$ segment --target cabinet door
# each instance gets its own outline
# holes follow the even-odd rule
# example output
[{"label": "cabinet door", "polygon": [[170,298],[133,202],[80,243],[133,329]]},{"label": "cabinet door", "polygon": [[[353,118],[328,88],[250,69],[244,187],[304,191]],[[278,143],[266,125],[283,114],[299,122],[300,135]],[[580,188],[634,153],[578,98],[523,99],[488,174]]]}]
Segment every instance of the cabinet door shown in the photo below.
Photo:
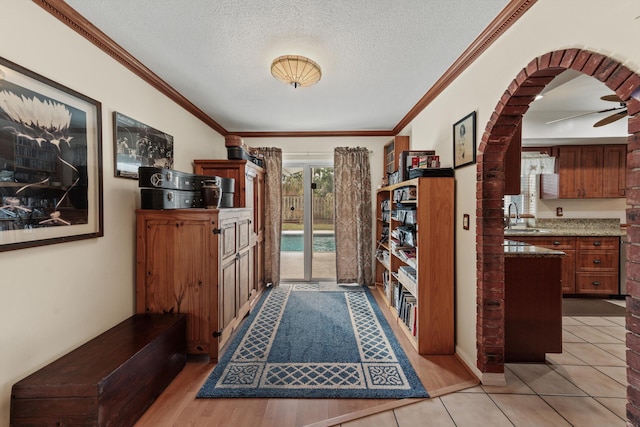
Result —
[{"label": "cabinet door", "polygon": [[237,223],[234,218],[230,220],[221,220],[220,224],[221,232],[221,259],[223,260],[230,256],[234,255],[238,249],[237,244],[238,244],[237,231]]},{"label": "cabinet door", "polygon": [[575,256],[576,250],[563,250],[566,256],[562,258],[562,288],[563,294],[574,294],[576,291],[576,285],[575,264],[576,266]]},{"label": "cabinet door", "polygon": [[627,145],[605,145],[603,152],[603,192],[602,197],[607,198],[618,198],[625,197],[626,179],[626,163]]},{"label": "cabinet door", "polygon": [[235,256],[223,262],[225,263],[221,266],[219,292],[219,317],[220,327],[223,331],[220,339],[221,345],[228,339],[231,333],[231,324],[236,317],[237,297],[236,289],[237,273],[236,259]]},{"label": "cabinet door", "polygon": [[579,182],[577,182],[577,174],[580,164],[580,148],[568,146],[569,147],[562,147],[554,148],[554,152],[556,153],[556,167],[559,177],[559,188],[558,190],[560,198],[576,198],[580,197],[580,193]]},{"label": "cabinet door", "polygon": [[255,251],[254,260],[255,258],[255,266],[254,268],[255,276],[254,289],[260,289],[266,285],[264,264],[265,262],[265,247],[263,238],[259,238],[254,249]]},{"label": "cabinet door", "polygon": [[210,309],[208,295],[205,289],[208,265],[213,261],[202,255],[208,253],[208,240],[212,234],[209,221],[146,221],[146,243],[147,250],[145,262],[146,279],[145,288],[145,311],[151,313],[185,313],[187,317],[187,339],[188,353],[209,353],[209,313]]},{"label": "cabinet door", "polygon": [[249,300],[251,288],[250,286],[251,282],[252,265],[252,258],[250,255],[251,251],[245,251],[239,254],[238,253],[237,264],[238,271],[237,280],[238,298],[236,302],[237,306],[238,313],[241,309]]},{"label": "cabinet door", "polygon": [[580,159],[578,179],[578,186],[582,192],[579,197],[586,198],[601,198],[603,193],[602,185],[603,179],[603,146],[582,146],[580,149]]}]

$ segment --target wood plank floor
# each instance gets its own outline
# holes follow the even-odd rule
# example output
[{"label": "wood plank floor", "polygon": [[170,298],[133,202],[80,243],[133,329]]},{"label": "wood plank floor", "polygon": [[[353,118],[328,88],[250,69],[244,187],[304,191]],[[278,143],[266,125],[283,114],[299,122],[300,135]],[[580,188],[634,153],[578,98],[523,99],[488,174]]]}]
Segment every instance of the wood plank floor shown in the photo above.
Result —
[{"label": "wood plank floor", "polygon": [[[158,398],[145,414],[140,419],[134,427],[185,426],[234,427],[258,426],[263,427],[300,427],[305,426],[326,427],[416,402],[421,399],[263,399],[256,398],[240,399],[196,399],[195,396],[215,366],[215,364],[193,358],[188,361],[185,368]],[[456,356],[421,356],[417,354],[387,310],[383,309],[385,315],[423,384],[432,397],[438,396],[475,386],[480,383],[460,361]],[[382,305],[381,297],[377,292],[373,292],[379,304]]]}]

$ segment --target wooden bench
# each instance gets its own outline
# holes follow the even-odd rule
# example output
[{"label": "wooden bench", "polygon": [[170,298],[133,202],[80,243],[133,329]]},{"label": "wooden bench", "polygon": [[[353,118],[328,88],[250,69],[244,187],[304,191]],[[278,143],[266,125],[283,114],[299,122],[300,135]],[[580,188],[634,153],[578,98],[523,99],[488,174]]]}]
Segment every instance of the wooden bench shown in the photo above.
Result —
[{"label": "wooden bench", "polygon": [[131,317],[69,353],[18,382],[12,387],[10,426],[132,426],[164,389],[184,367],[186,362],[186,316],[182,314],[139,314]]}]

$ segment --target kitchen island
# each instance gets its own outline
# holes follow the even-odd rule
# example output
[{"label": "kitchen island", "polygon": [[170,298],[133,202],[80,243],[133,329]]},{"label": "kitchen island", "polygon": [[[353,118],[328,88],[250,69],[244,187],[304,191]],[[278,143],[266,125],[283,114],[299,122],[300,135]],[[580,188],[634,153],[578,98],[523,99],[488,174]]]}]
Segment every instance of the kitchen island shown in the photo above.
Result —
[{"label": "kitchen island", "polygon": [[619,219],[562,219],[549,218],[535,220],[535,224],[528,227],[505,229],[504,234],[506,239],[525,242],[537,246],[563,251],[565,255],[562,261],[563,267],[563,294],[567,296],[584,296],[605,298],[620,297],[626,294],[625,279],[625,258],[621,241],[626,235],[625,227],[621,227]]},{"label": "kitchen island", "polygon": [[531,245],[521,242],[504,240],[505,272],[505,362],[520,362],[545,363],[545,353],[562,353],[562,259],[564,252]]}]

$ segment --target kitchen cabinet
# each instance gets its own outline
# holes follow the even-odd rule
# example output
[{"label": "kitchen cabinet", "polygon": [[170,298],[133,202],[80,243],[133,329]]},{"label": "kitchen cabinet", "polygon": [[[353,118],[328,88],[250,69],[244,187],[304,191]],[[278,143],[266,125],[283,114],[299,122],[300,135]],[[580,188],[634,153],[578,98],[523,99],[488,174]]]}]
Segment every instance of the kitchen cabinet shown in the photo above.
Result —
[{"label": "kitchen cabinet", "polygon": [[511,240],[524,242],[532,245],[555,250],[559,250],[565,253],[565,257],[561,259],[562,269],[562,290],[564,294],[571,294],[575,293],[575,264],[576,250],[575,237],[571,236],[527,236],[523,237],[519,236],[508,236],[507,239]]},{"label": "kitchen cabinet", "polygon": [[556,159],[556,174],[540,175],[541,199],[610,198],[616,198],[625,197],[626,175],[626,145],[578,145],[576,146],[558,146],[552,148],[552,154]]},{"label": "kitchen cabinet", "polygon": [[264,237],[265,225],[265,169],[247,160],[204,160],[194,160],[194,173],[198,175],[217,176],[235,179],[234,207],[245,207],[253,209],[252,228],[251,237],[255,242],[254,252],[251,256],[253,263],[253,272],[256,278],[257,289],[263,289],[265,285],[264,267],[265,255]]},{"label": "kitchen cabinet", "polygon": [[618,294],[619,273],[619,237],[587,236],[518,236],[508,235],[507,239],[526,243],[536,246],[563,251],[566,255],[562,260],[562,290],[565,295],[577,294],[588,295],[613,295]]},{"label": "kitchen cabinet", "polygon": [[505,356],[505,362],[518,363],[544,363],[546,353],[562,353],[562,293],[561,288],[562,256],[509,256],[505,253]]},{"label": "kitchen cabinet", "polygon": [[386,307],[395,317],[402,330],[420,355],[453,354],[455,349],[454,332],[454,178],[414,178],[413,179],[378,189],[377,194],[377,224],[378,248],[376,256],[376,285],[386,303]]},{"label": "kitchen cabinet", "polygon": [[581,294],[589,294],[610,295],[618,293],[619,273],[619,237],[577,237],[576,276],[576,293]]},{"label": "kitchen cabinet", "polygon": [[253,213],[251,209],[174,209],[170,210],[136,210],[136,238],[136,313],[183,313],[187,315],[187,353],[192,354],[208,354],[212,362],[217,360],[219,351],[249,309],[252,299],[258,295],[252,291],[252,285],[250,224]]}]

